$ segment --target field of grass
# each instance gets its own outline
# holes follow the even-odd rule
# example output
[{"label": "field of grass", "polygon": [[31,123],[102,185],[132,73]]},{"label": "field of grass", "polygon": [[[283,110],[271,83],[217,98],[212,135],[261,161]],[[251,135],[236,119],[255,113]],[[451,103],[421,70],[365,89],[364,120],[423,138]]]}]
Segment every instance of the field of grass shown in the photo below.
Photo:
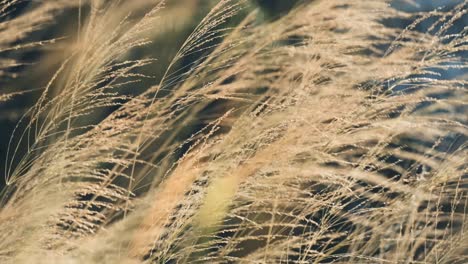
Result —
[{"label": "field of grass", "polygon": [[370,0],[268,0],[0,0],[0,149],[2,184],[0,199],[0,263],[419,263],[468,264],[468,147],[468,70],[468,1]]}]

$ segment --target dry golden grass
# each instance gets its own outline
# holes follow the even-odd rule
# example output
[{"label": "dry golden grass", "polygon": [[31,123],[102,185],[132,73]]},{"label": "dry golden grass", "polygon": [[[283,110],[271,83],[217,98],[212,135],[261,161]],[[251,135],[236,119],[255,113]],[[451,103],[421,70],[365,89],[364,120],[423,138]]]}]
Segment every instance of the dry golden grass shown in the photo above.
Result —
[{"label": "dry golden grass", "polygon": [[[407,13],[392,7],[387,1],[365,0],[343,2],[339,0],[305,1],[282,17],[271,21],[260,21],[260,11],[244,0],[197,1],[119,1],[42,1],[34,8],[0,24],[0,53],[13,49],[35,48],[49,41],[21,43],[22,38],[46,23],[53,23],[53,12],[75,7],[80,19],[71,37],[63,40],[62,55],[46,53],[61,61],[45,87],[28,87],[42,90],[36,102],[19,122],[10,140],[5,167],[7,185],[2,193],[0,217],[0,263],[463,263],[467,262],[467,114],[466,72],[447,78],[447,72],[466,69],[467,29],[454,26],[466,17],[468,1],[430,12]],[[174,30],[187,26],[195,9],[201,5],[214,7],[199,23],[161,73],[151,71],[159,63],[157,49],[144,49]],[[0,104],[28,91],[19,90],[0,94]],[[404,29],[388,25],[391,19],[413,21]],[[17,62],[0,59],[0,74]],[[0,0],[0,15],[10,2]],[[149,52],[139,57],[133,51]]]}]

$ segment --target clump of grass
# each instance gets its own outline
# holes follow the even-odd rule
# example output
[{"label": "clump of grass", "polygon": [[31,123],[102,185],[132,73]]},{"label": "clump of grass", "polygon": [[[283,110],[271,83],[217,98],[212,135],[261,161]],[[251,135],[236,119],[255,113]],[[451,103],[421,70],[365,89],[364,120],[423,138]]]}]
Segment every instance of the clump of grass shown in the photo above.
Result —
[{"label": "clump of grass", "polygon": [[[466,148],[466,30],[456,28],[456,22],[466,18],[467,2],[429,12],[409,13],[393,8],[385,1],[303,1],[283,16],[262,22],[258,19],[260,10],[252,8],[247,1],[223,0],[217,3],[185,41],[155,84],[147,84],[155,78],[146,74],[157,61],[151,58],[134,58],[131,52],[149,44],[158,27],[164,27],[164,1],[139,1],[134,5],[118,1],[82,1],[78,33],[75,42],[33,106],[20,121],[12,136],[5,166],[7,185],[2,194],[0,258],[4,263],[33,262],[142,263],[460,263],[466,262],[466,209],[467,205]],[[398,19],[410,21],[406,29],[392,27],[389,21]],[[127,92],[129,88],[142,86],[144,91]],[[460,70],[458,75],[447,77],[454,70]],[[129,5],[136,13],[128,14]]]}]

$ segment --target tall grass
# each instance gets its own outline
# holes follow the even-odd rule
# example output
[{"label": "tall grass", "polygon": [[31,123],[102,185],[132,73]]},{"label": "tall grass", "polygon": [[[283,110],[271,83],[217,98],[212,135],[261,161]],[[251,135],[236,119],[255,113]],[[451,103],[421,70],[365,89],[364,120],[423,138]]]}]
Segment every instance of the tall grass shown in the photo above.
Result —
[{"label": "tall grass", "polygon": [[[262,20],[262,10],[244,0],[198,1],[125,1],[39,1],[35,7],[12,17],[6,14],[10,1],[1,1],[0,14],[5,14],[0,26],[0,54],[12,49],[34,49],[51,41],[22,41],[30,33],[49,23],[54,24],[54,15],[61,11],[75,14],[76,23],[67,37],[54,40],[63,44],[55,71],[43,87],[37,87],[32,79],[28,89],[41,91],[11,134],[5,165],[6,186],[2,193],[0,217],[0,263],[415,263],[467,263],[467,111],[466,76],[467,29],[456,26],[467,19],[467,1],[433,11],[405,12],[384,1],[302,1],[284,15]],[[203,5],[213,7],[179,46],[169,62],[159,61],[156,42],[172,32],[168,21],[189,21],[193,10]],[[0,73],[22,60],[1,57]],[[18,89],[0,96],[0,102],[13,99],[24,91]],[[406,21],[406,28],[394,26],[392,21]]]}]

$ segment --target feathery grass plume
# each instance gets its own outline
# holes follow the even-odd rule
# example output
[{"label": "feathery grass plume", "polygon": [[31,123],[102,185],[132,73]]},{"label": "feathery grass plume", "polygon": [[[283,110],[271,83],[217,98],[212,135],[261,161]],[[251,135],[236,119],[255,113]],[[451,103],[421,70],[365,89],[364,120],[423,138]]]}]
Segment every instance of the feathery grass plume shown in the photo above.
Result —
[{"label": "feathery grass plume", "polygon": [[[13,97],[17,101],[22,102],[26,101],[34,94],[39,92],[39,87],[30,87],[30,83],[22,81],[26,79],[36,80],[27,76],[27,68],[38,68],[36,55],[43,53],[50,46],[57,42],[63,36],[44,36],[44,32],[49,31],[54,27],[52,22],[56,20],[62,14],[76,7],[81,3],[77,0],[28,1],[22,0],[2,0],[0,3],[0,121],[4,130],[8,130],[5,123],[12,122],[16,122],[20,116],[24,113],[24,108],[21,103],[16,103],[12,102]],[[8,137],[8,132],[3,132],[0,137],[4,138]],[[4,149],[7,143],[2,143],[0,148]],[[2,151],[1,159],[4,160],[4,151]]]},{"label": "feathery grass plume", "polygon": [[[12,71],[13,68],[18,68],[27,64],[19,59],[22,55],[20,51],[36,49],[48,44],[53,43],[57,40],[56,38],[36,40],[34,38],[28,39],[34,32],[37,32],[51,24],[55,17],[61,12],[70,8],[75,7],[80,3],[76,0],[66,1],[62,0],[46,1],[36,1],[33,3],[27,3],[21,0],[1,0],[0,4],[0,77],[4,80],[10,78],[15,78],[18,76],[17,71]],[[24,4],[28,10],[27,12],[18,11]]]},{"label": "feathery grass plume", "polygon": [[[467,262],[466,243],[467,174],[466,64],[467,31],[454,25],[466,18],[468,1],[461,1],[453,7],[427,12],[410,13],[394,8],[385,1],[304,1],[283,16],[262,22],[258,18],[261,11],[240,0],[220,0],[182,44],[157,85],[148,86],[141,94],[124,93],[122,87],[138,86],[147,76],[139,71],[159,62],[152,59],[129,59],[131,50],[149,44],[159,25],[167,16],[163,1],[96,1],[89,1],[89,11],[73,46],[35,104],[22,120],[13,134],[5,167],[8,185],[2,193],[0,260],[5,263],[224,263],[461,263]],[[405,29],[391,26],[393,20],[411,21]]]}]

